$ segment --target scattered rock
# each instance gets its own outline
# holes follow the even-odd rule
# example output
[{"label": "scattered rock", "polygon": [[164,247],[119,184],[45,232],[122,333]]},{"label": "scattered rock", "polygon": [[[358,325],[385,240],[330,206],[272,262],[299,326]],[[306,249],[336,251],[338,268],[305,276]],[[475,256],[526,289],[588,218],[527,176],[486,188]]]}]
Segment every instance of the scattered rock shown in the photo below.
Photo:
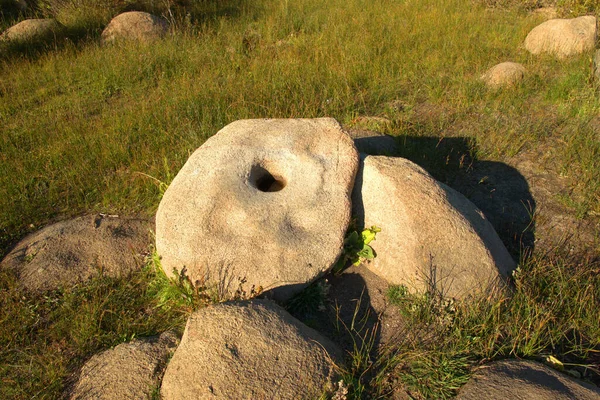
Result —
[{"label": "scattered rock", "polygon": [[481,80],[484,81],[487,86],[494,89],[505,87],[515,86],[523,80],[526,70],[522,64],[511,62],[505,62],[498,64],[488,70],[481,76]]},{"label": "scattered rock", "polygon": [[145,220],[121,218],[100,215],[88,216],[62,221],[48,226],[24,238],[0,263],[0,268],[8,268],[17,271],[21,284],[28,290],[50,290],[84,281],[99,273],[114,276],[125,275],[140,267],[151,242],[150,231],[152,227],[151,222]]},{"label": "scattered rock", "polygon": [[158,337],[136,340],[118,345],[114,348],[95,355],[85,363],[81,370],[80,375],[70,394],[70,399],[77,400],[91,399],[98,400],[107,400],[134,399],[145,400],[151,398],[152,392],[157,389],[168,359],[177,346],[179,340],[172,332],[165,332]]},{"label": "scattered rock", "polygon": [[372,245],[378,256],[368,265],[373,271],[393,284],[402,284],[413,290],[422,291],[434,288],[448,296],[458,298],[487,289],[509,273],[516,265],[491,225],[480,211],[462,195],[445,185],[434,180],[426,171],[406,159],[384,157],[366,156],[357,175],[353,198],[354,213],[358,216],[359,226],[377,225],[381,229]]},{"label": "scattered rock", "polygon": [[333,390],[336,374],[334,364],[342,361],[341,352],[335,345],[315,331],[294,318],[276,304],[267,300],[255,300],[244,302],[223,303],[205,308],[194,313],[188,321],[182,340],[165,372],[161,389],[162,399],[283,399],[318,398],[325,390]]},{"label": "scattered rock", "polygon": [[192,281],[217,283],[225,292],[237,291],[239,282],[242,291],[248,293],[261,287],[276,299],[285,301],[331,268],[340,254],[351,211],[350,195],[358,165],[358,156],[351,139],[332,118],[317,119],[267,120],[243,120],[232,123],[212,137],[192,155],[170,185],[159,206],[156,219],[156,242],[165,272],[170,275],[185,268]]},{"label": "scattered rock", "polygon": [[398,155],[400,151],[400,147],[395,137],[374,131],[355,128],[346,129],[348,133],[353,140],[358,152],[370,155],[378,155],[393,156]]},{"label": "scattered rock", "polygon": [[161,38],[167,33],[168,25],[164,19],[157,17],[145,12],[133,11],[123,13],[112,19],[102,33],[101,37],[103,43],[108,43],[120,40],[127,40],[145,42],[153,41]]},{"label": "scattered rock", "polygon": [[545,53],[553,55],[558,58],[562,59],[594,49],[597,35],[596,17],[592,16],[583,16],[572,19],[555,19],[544,22],[533,29],[527,36],[525,40],[525,48],[531,53],[535,55]]},{"label": "scattered rock", "polygon": [[460,391],[456,399],[463,400],[498,399],[508,399],[565,400],[580,399],[578,400],[593,399],[600,399],[600,391],[597,387],[575,380],[544,365],[536,362],[519,360],[506,360],[492,363],[480,368],[471,379]]},{"label": "scattered rock", "polygon": [[9,28],[0,35],[0,41],[18,44],[37,44],[56,39],[62,32],[62,27],[55,19],[27,19]]}]

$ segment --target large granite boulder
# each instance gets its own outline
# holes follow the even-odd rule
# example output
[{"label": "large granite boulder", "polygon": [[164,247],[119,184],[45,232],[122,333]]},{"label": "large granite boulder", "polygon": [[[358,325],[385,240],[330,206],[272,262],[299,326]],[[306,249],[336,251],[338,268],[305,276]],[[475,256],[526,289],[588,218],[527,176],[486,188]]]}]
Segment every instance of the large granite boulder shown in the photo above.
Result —
[{"label": "large granite boulder", "polygon": [[163,400],[188,399],[309,399],[317,398],[326,391],[333,389],[337,374],[334,364],[343,362],[340,350],[331,342],[287,313],[283,308],[267,300],[254,300],[245,302],[222,303],[202,309],[194,313],[188,321],[181,342],[167,368],[162,382],[161,395]]},{"label": "large granite boulder", "polygon": [[150,42],[162,38],[167,33],[168,25],[165,20],[145,12],[132,11],[123,13],[112,19],[102,33],[101,38],[103,43],[108,43],[121,40],[137,41],[142,42]]},{"label": "large granite boulder", "polygon": [[592,16],[584,16],[572,19],[554,19],[544,22],[533,29],[527,36],[524,44],[526,49],[531,53],[536,55],[544,53],[552,55],[560,59],[562,59],[594,49],[597,35],[597,30],[596,17]]},{"label": "large granite boulder", "polygon": [[514,86],[523,80],[526,70],[522,64],[511,62],[504,62],[494,66],[488,70],[482,75],[481,79],[489,88],[496,89],[503,87],[509,87]]},{"label": "large granite boulder", "polygon": [[461,400],[479,400],[483,399],[498,400],[508,399],[521,400],[595,400],[600,399],[600,389],[589,384],[576,380],[558,372],[542,364],[536,362],[520,360],[506,360],[494,362],[480,368],[466,385],[462,387],[456,399]]},{"label": "large granite boulder", "polygon": [[114,348],[95,355],[84,364],[77,380],[68,397],[74,400],[111,400],[134,399],[145,400],[149,399],[158,386],[169,357],[174,351],[178,343],[177,337],[172,332],[166,332],[157,337],[140,339],[118,345]]},{"label": "large granite boulder", "polygon": [[458,298],[487,289],[509,274],[516,265],[491,225],[477,208],[462,195],[434,179],[424,170],[409,160],[379,156],[366,156],[361,164],[353,195],[353,207],[361,225],[368,227],[374,225],[381,228],[375,241],[370,243],[378,256],[368,265],[373,271],[393,284],[402,284],[415,291],[436,290],[447,296]]},{"label": "large granite boulder", "polygon": [[126,275],[141,267],[152,242],[150,233],[153,224],[148,220],[112,217],[104,215],[89,215],[69,220],[57,222],[25,237],[0,263],[0,267],[15,270],[23,287],[30,290],[49,290],[82,282],[100,273],[112,276]]},{"label": "large granite boulder", "polygon": [[358,164],[358,155],[350,138],[333,118],[291,119],[244,120],[231,123],[211,138],[193,154],[169,186],[159,206],[156,218],[156,243],[165,273],[172,275],[174,270],[180,273],[184,268],[191,280],[217,284],[226,292],[238,290],[248,293],[263,289],[278,300],[288,299],[331,268],[340,254],[351,213],[350,197]]},{"label": "large granite boulder", "polygon": [[37,44],[52,40],[61,35],[63,27],[54,19],[27,19],[5,30],[0,36],[0,42],[15,44]]}]

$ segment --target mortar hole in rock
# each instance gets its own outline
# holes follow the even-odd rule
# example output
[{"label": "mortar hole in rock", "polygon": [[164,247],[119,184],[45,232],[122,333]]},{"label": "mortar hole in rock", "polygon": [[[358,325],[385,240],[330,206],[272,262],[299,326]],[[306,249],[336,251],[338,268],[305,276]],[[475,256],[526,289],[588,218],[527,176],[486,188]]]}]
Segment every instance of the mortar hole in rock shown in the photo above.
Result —
[{"label": "mortar hole in rock", "polygon": [[250,184],[260,191],[265,192],[276,192],[281,190],[287,185],[284,179],[276,174],[272,173],[262,166],[258,165],[252,168],[250,175]]}]

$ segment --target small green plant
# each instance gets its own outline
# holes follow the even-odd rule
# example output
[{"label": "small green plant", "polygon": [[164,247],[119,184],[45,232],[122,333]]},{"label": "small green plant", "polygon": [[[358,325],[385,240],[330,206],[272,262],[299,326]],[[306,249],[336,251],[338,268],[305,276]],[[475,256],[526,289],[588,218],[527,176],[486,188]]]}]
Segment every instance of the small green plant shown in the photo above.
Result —
[{"label": "small green plant", "polygon": [[352,265],[357,265],[366,260],[370,260],[375,258],[376,254],[372,247],[369,244],[376,239],[376,234],[382,230],[378,227],[373,225],[369,228],[364,229],[360,234],[356,231],[351,231],[345,238],[344,243],[343,252],[333,269],[335,273],[341,272],[346,267],[348,263],[352,263]]},{"label": "small green plant", "polygon": [[187,313],[195,310],[207,304],[215,301],[214,297],[205,285],[194,285],[186,273],[187,271],[185,267],[179,272],[173,271],[174,277],[168,277],[163,270],[161,264],[160,257],[154,249],[147,264],[147,268],[151,269],[154,274],[154,278],[149,284],[149,289],[151,293],[157,300],[157,307],[172,310],[181,310]]}]

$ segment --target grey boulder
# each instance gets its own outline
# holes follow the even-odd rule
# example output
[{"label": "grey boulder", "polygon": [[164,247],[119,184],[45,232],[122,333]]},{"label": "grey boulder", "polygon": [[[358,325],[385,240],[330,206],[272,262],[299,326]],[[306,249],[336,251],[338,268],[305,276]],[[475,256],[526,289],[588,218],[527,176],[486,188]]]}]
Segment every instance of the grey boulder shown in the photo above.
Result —
[{"label": "grey boulder", "polygon": [[554,19],[544,22],[533,29],[527,36],[524,44],[526,49],[531,53],[535,55],[540,54],[549,54],[562,59],[589,51],[594,49],[597,36],[597,26],[596,17],[592,16],[583,16],[578,18],[568,19]]},{"label": "grey boulder", "polygon": [[139,400],[145,400],[150,398],[153,390],[156,390],[168,359],[175,349],[178,343],[177,337],[172,332],[165,332],[158,337],[134,340],[128,343],[124,343],[91,357],[83,366],[78,379],[69,396],[73,400]]},{"label": "grey boulder", "polygon": [[121,218],[99,215],[88,215],[74,219],[57,222],[25,237],[0,263],[0,267],[15,271],[22,286],[29,290],[49,290],[82,282],[100,273],[115,277],[126,275],[141,267],[152,242],[150,232],[153,226],[150,221],[132,218]]},{"label": "grey boulder", "polygon": [[413,291],[422,292],[432,289],[446,296],[458,298],[484,291],[500,283],[516,265],[492,226],[478,209],[462,195],[434,179],[422,168],[406,159],[377,156],[365,156],[359,171],[353,195],[353,206],[360,225],[367,227],[374,225],[382,229],[371,244],[377,255],[368,265],[371,270],[392,284],[403,284]]},{"label": "grey boulder", "polygon": [[273,302],[266,300],[254,300],[245,302],[222,303],[202,309],[194,313],[189,319],[180,344],[166,369],[162,383],[161,394],[163,400],[192,399],[312,399],[332,390],[337,378],[335,364],[340,363],[342,356],[339,349],[331,342],[312,329],[302,324]]},{"label": "grey boulder", "polygon": [[145,12],[132,11],[123,13],[112,19],[102,33],[101,38],[103,43],[109,43],[124,40],[128,41],[149,42],[162,38],[166,35],[168,28],[167,22],[163,19]]},{"label": "grey boulder", "polygon": [[332,118],[315,119],[274,119],[237,121],[228,125],[204,143],[188,160],[166,191],[157,211],[156,222],[156,246],[162,260],[162,267],[169,276],[184,271],[192,281],[218,286],[223,293],[268,291],[276,300],[286,300],[329,270],[340,255],[351,212],[351,193],[358,164],[358,155],[351,139]]},{"label": "grey boulder", "polygon": [[521,400],[535,399],[540,400],[595,400],[600,399],[600,390],[592,385],[576,380],[558,372],[542,364],[536,362],[520,360],[506,360],[494,362],[480,368],[466,385],[462,387],[456,399],[461,400],[479,400],[483,399],[498,400],[508,399]]}]

